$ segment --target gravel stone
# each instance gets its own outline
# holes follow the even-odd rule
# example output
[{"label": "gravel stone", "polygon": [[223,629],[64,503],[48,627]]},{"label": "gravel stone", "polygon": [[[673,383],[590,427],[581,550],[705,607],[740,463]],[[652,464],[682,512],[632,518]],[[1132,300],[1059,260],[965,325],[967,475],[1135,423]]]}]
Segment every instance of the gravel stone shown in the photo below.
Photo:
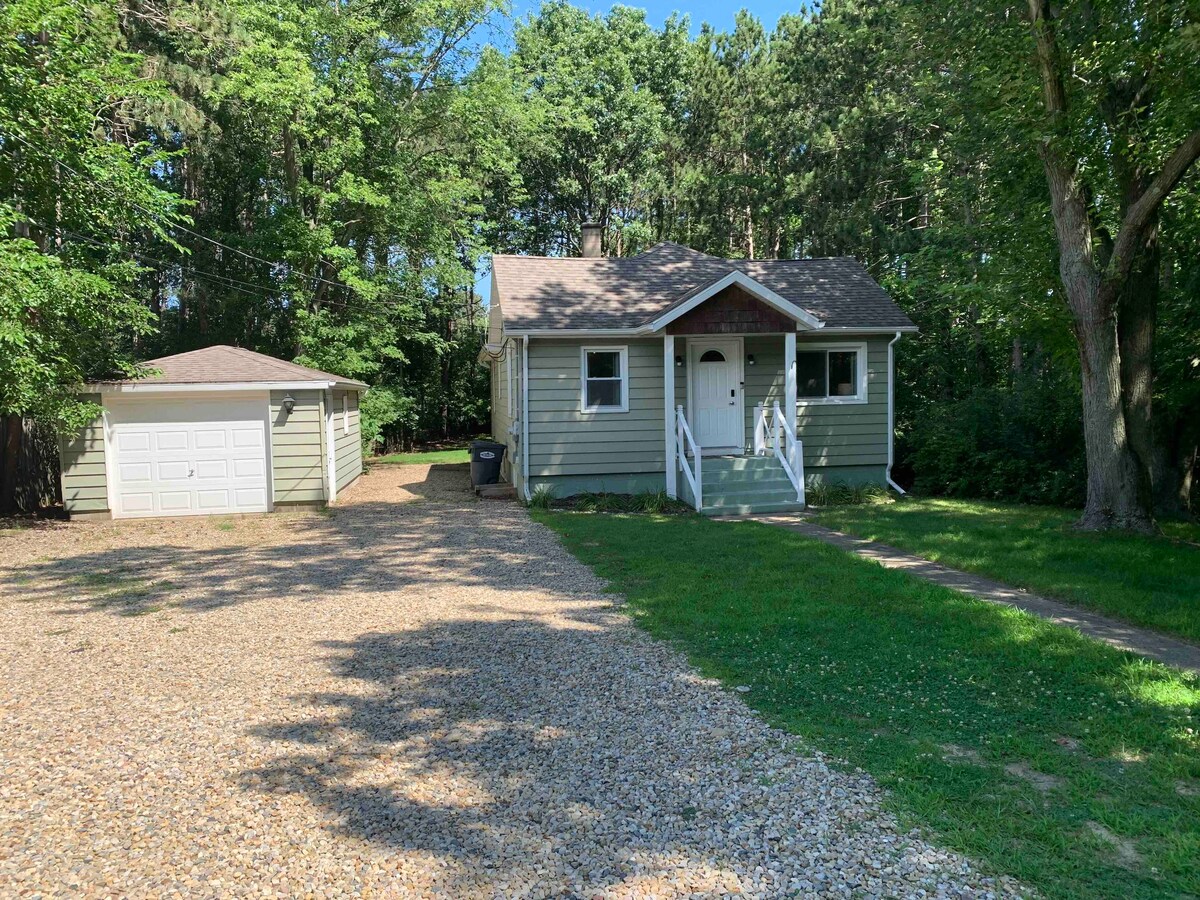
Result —
[{"label": "gravel stone", "polygon": [[980,875],[968,862],[903,831],[880,807],[881,790],[862,772],[835,770],[825,756],[761,722],[734,692],[696,674],[676,651],[637,630],[602,583],[517,505],[474,500],[462,467],[376,467],[344,494],[333,511],[250,517],[41,524],[0,533],[0,897],[447,897],[451,898],[914,897],[1019,896],[1020,886]]}]

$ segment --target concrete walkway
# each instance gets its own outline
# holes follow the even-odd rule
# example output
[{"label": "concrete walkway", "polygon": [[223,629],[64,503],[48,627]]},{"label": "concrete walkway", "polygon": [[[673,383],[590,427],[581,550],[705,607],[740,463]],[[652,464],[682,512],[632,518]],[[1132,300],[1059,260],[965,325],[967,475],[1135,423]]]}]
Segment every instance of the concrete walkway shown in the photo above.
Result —
[{"label": "concrete walkway", "polygon": [[1153,631],[1133,626],[1105,616],[1035,594],[980,576],[953,569],[883,544],[855,537],[820,526],[794,515],[758,515],[738,518],[780,526],[875,561],[886,568],[903,570],[926,580],[970,595],[982,601],[1010,605],[1068,627],[1118,648],[1200,675],[1200,647]]}]

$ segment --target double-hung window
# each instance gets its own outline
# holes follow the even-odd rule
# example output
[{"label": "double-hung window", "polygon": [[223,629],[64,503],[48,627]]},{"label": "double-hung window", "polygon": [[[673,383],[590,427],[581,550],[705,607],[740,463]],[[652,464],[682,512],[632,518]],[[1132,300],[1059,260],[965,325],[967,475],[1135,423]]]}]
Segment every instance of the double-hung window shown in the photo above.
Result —
[{"label": "double-hung window", "polygon": [[833,344],[819,347],[812,345],[798,347],[796,358],[798,403],[805,404],[865,403],[867,399],[867,353],[865,344]]},{"label": "double-hung window", "polygon": [[581,379],[582,385],[581,408],[583,412],[628,412],[628,355],[626,347],[583,347],[581,355]]}]

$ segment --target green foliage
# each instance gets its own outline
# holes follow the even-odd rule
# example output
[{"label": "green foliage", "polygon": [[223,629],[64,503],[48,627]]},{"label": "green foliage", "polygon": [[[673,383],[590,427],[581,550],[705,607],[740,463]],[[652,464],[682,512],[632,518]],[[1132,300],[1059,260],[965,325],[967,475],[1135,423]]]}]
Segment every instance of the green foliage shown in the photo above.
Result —
[{"label": "green foliage", "polygon": [[115,142],[105,137],[131,128],[131,110],[160,96],[162,84],[141,76],[138,58],[112,46],[117,23],[113,10],[50,0],[14,0],[0,7],[0,155],[0,320],[0,414],[31,415],[58,428],[72,428],[93,417],[97,409],[75,397],[71,388],[88,379],[133,373],[138,355],[135,342],[152,328],[151,317],[135,290],[139,267],[115,252],[117,245],[111,238],[97,243],[71,241],[71,234],[100,228],[125,231],[141,229],[162,235],[164,226],[176,217],[177,199],[154,185],[150,169],[165,163],[167,155],[141,142]]},{"label": "green foliage", "polygon": [[961,500],[908,498],[882,508],[832,508],[820,511],[816,519],[826,526],[887,543],[956,568],[961,568],[1137,624],[1196,641],[1200,640],[1200,610],[1195,601],[1200,592],[1200,529],[1182,524],[1174,526],[1174,538],[1120,534],[1097,534],[1072,528],[1076,516],[1071,510],[1042,506],[1022,506]]},{"label": "green foliage", "polygon": [[[1148,663],[1061,627],[1006,607],[985,604],[774,526],[691,517],[617,517],[541,511],[534,516],[559,532],[568,548],[625,597],[638,624],[681,648],[702,672],[730,686],[749,685],[743,699],[777,726],[801,736],[807,743],[870,773],[887,790],[887,803],[905,826],[927,830],[938,845],[955,849],[1049,898],[1147,898],[1195,895],[1200,888],[1196,863],[1200,835],[1193,791],[1200,782],[1200,737],[1195,726],[1200,684],[1196,677]],[[1112,843],[1098,838],[1088,823],[1099,823],[1137,851],[1132,859],[1114,854]],[[906,507],[901,502],[881,509],[840,508],[865,520]],[[1106,568],[1116,593],[1127,577],[1118,566]],[[1090,556],[1100,566],[1109,544],[1097,543]],[[1136,539],[1125,559],[1135,558],[1144,546]]]},{"label": "green foliage", "polygon": [[382,444],[385,429],[391,427],[414,429],[417,419],[416,402],[410,397],[405,396],[393,388],[385,386],[375,386],[362,396],[360,403],[361,433],[364,455],[372,456]]},{"label": "green foliage", "polygon": [[832,506],[869,504],[873,505],[891,502],[892,497],[888,489],[876,484],[849,484],[838,481],[832,482],[810,477],[805,488],[805,497],[807,505],[820,508]]},{"label": "green foliage", "polygon": [[904,439],[915,474],[914,488],[918,493],[996,499],[1079,507],[1083,503],[1086,478],[1083,442],[1079,427],[1078,387],[1065,377],[1023,378],[1013,387],[980,387],[961,400],[928,403],[922,412],[922,425]]},{"label": "green foliage", "polygon": [[554,500],[555,492],[553,487],[549,485],[539,485],[532,493],[528,502],[528,506],[533,509],[549,510]]}]

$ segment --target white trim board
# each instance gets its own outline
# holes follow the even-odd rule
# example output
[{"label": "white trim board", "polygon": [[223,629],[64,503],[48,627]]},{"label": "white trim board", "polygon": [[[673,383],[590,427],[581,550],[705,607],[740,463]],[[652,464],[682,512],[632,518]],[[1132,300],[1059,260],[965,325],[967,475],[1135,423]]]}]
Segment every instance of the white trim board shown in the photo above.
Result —
[{"label": "white trim board", "polygon": [[[630,377],[627,345],[585,345],[580,347],[580,415],[623,413],[627,413],[629,409],[629,395]],[[589,380],[587,368],[587,357],[589,353],[618,353],[620,373],[618,379],[605,379],[597,378],[594,380],[619,380],[621,400],[619,406],[587,406],[587,385]]]},{"label": "white trim board", "polygon": [[142,383],[116,384],[87,384],[81,389],[85,392],[96,392],[104,394],[130,394],[196,392],[292,391],[333,389],[363,391],[367,389],[361,385],[332,381],[282,381],[278,382],[198,383],[192,384],[146,382]]}]

